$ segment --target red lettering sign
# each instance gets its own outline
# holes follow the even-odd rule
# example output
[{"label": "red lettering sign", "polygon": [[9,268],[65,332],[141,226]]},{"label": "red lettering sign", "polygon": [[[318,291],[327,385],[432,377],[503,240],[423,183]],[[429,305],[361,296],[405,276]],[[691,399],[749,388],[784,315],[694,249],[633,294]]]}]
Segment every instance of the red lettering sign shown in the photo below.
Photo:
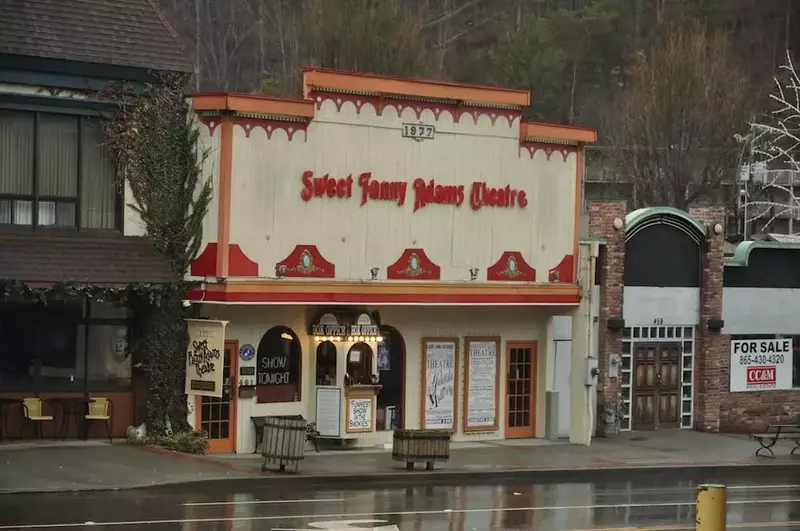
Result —
[{"label": "red lettering sign", "polygon": [[[469,205],[475,211],[485,207],[516,208],[526,208],[528,204],[526,191],[514,189],[509,184],[503,188],[492,188],[482,181],[477,181],[472,183],[469,189]],[[415,194],[413,212],[432,204],[449,204],[458,207],[465,201],[467,191],[464,185],[445,185],[437,184],[434,179],[426,181],[420,177],[413,181],[412,187]],[[328,173],[315,177],[313,171],[305,171],[301,178],[302,184],[301,197],[305,202],[315,198],[352,198],[353,175],[342,178],[331,177]],[[373,179],[371,172],[360,173],[357,179],[361,192],[359,205],[364,206],[368,201],[391,201],[400,206],[404,205],[408,188],[408,181],[385,181]]]},{"label": "red lettering sign", "polygon": [[747,385],[753,385],[776,384],[776,366],[752,366],[747,368],[746,381]]}]

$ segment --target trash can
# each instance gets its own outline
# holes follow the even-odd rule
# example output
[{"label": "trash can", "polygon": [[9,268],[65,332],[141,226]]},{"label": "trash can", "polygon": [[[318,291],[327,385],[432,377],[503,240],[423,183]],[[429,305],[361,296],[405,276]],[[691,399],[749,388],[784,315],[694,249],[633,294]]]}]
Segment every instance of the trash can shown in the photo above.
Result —
[{"label": "trash can", "polygon": [[268,416],[265,420],[262,449],[262,471],[267,471],[267,465],[277,465],[280,471],[285,471],[287,465],[293,465],[296,473],[304,456],[307,422],[302,416]]}]

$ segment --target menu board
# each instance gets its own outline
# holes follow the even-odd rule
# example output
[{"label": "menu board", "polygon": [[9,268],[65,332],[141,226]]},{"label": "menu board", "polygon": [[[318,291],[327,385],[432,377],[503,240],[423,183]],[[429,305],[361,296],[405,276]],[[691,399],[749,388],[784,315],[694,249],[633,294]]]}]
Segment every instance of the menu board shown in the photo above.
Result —
[{"label": "menu board", "polygon": [[373,427],[373,397],[355,397],[347,399],[347,432],[371,432]]},{"label": "menu board", "polygon": [[336,438],[340,437],[340,418],[341,390],[337,387],[324,387],[318,386],[316,398],[316,428],[321,437],[331,437]]},{"label": "menu board", "polygon": [[422,380],[425,384],[425,394],[423,398],[422,416],[423,420],[422,424],[424,429],[456,430],[456,380],[458,376],[458,363],[457,350],[458,340],[454,338],[429,338],[423,340],[423,355]]},{"label": "menu board", "polygon": [[498,379],[499,375],[498,367],[499,363],[498,351],[500,342],[500,338],[466,338],[465,342],[467,353],[465,400],[466,404],[464,426],[464,431],[490,431],[498,429],[498,409],[497,396],[499,383]]}]

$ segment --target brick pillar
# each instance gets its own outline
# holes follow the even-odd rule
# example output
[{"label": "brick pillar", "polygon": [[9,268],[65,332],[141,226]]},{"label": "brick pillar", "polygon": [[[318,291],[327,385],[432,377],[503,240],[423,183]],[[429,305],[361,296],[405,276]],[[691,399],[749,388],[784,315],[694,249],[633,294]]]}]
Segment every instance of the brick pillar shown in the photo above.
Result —
[{"label": "brick pillar", "polygon": [[589,232],[591,237],[604,239],[606,243],[600,278],[599,345],[599,368],[597,406],[597,425],[598,435],[604,435],[605,419],[605,403],[612,403],[620,391],[619,379],[611,380],[607,376],[609,354],[622,352],[621,330],[608,330],[607,323],[609,318],[622,317],[623,301],[625,247],[624,227],[620,230],[616,230],[613,225],[615,217],[624,220],[627,209],[626,201],[595,201],[589,203]]},{"label": "brick pillar", "polygon": [[724,230],[718,235],[713,231],[714,224],[721,224],[724,229],[725,209],[720,207],[691,208],[689,214],[707,224],[707,247],[701,254],[702,270],[700,293],[700,323],[696,333],[695,374],[694,425],[696,430],[716,432],[720,429],[720,407],[721,393],[725,391],[729,381],[729,337],[708,329],[708,320],[722,317],[724,238]]}]

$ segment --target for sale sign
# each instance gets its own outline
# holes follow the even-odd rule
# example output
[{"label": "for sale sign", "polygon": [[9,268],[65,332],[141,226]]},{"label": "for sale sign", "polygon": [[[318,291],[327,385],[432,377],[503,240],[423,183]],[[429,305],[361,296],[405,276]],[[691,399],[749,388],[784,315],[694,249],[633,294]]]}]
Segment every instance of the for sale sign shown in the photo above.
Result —
[{"label": "for sale sign", "polygon": [[730,387],[731,392],[792,389],[792,370],[793,358],[792,339],[788,338],[783,339],[731,340]]}]

